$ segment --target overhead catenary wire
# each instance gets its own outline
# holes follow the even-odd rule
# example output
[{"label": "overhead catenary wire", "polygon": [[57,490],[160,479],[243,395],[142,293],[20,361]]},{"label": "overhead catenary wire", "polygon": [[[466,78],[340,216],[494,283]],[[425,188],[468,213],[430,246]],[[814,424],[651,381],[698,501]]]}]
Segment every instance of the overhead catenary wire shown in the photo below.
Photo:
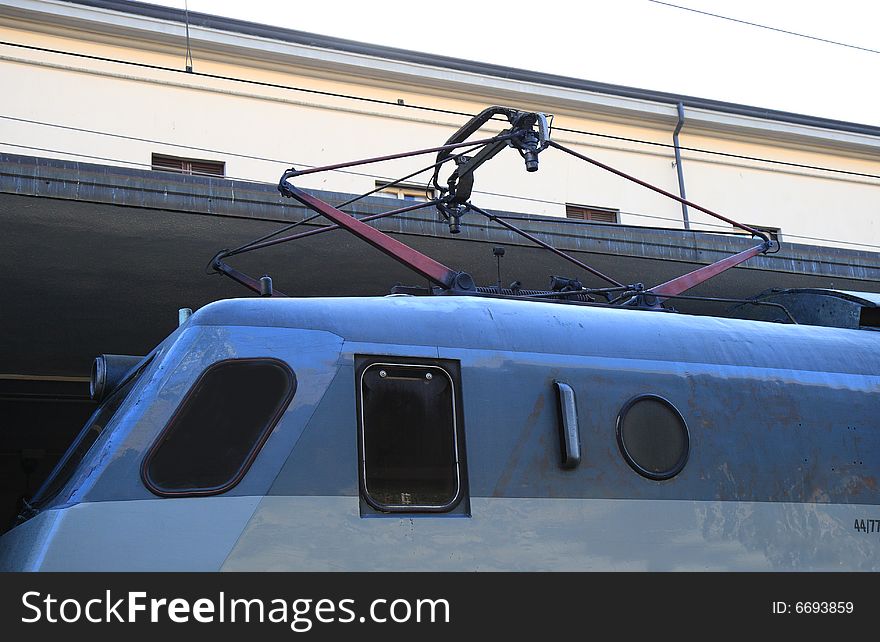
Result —
[{"label": "overhead catenary wire", "polygon": [[212,79],[243,83],[258,86],[295,91],[328,97],[342,98],[375,104],[408,108],[459,116],[472,116],[465,112],[440,108],[415,105],[407,103],[402,105],[395,101],[359,96],[354,95],[256,80],[203,72],[187,72],[183,70],[166,66],[81,53],[6,41],[0,41],[0,45],[47,53],[70,56],[89,60],[119,64],[157,71],[162,71],[176,73],[185,73],[195,76]]},{"label": "overhead catenary wire", "polygon": [[[806,164],[754,156],[712,150],[679,145],[678,150],[707,154],[740,160],[745,160],[795,168],[834,173],[865,178],[880,179],[880,175]],[[607,139],[672,149],[676,147],[671,144],[587,131],[560,127],[555,127],[555,129],[569,133],[579,134]]]},{"label": "overhead catenary wire", "polygon": [[869,53],[880,54],[880,50],[869,48],[802,33],[731,17],[694,8],[675,4],[659,0],[646,0],[651,3],[724,20],[744,25],[820,42],[827,44],[848,48]]},{"label": "overhead catenary wire", "polygon": [[[0,41],[0,45],[103,62],[126,65],[141,68],[172,73],[185,73],[192,76],[312,94],[382,105],[394,108],[410,109],[463,117],[472,118],[474,114],[466,112],[422,105],[354,95],[244,78],[203,72],[188,71],[172,67],[50,48],[5,41]],[[811,165],[754,156],[742,155],[703,148],[680,146],[680,150],[777,165],[875,179],[880,179],[880,175],[858,172],[837,168]],[[674,149],[672,144],[570,128],[554,125],[555,130],[588,136],[665,148]]]},{"label": "overhead catenary wire", "polygon": [[[129,135],[43,121],[4,114],[0,114],[0,119],[108,137],[132,141],[179,148],[188,150],[258,161],[282,164],[290,164],[289,159],[280,159],[223,150]],[[713,152],[714,154],[728,156],[740,159],[787,165],[804,169],[831,171],[854,174],[864,178],[880,179],[880,175],[849,172],[845,170],[835,170],[821,167],[726,153],[727,152]],[[667,144],[604,134],[592,133],[557,127],[553,129],[574,133],[585,133],[625,141],[663,147],[674,147]],[[382,180],[392,180],[392,177],[348,170],[336,169],[331,171],[360,176],[370,177]],[[317,166],[299,162],[299,166],[312,168]],[[541,202],[540,199],[531,199],[527,197],[516,197],[525,200],[533,200]],[[491,192],[473,190],[477,193],[492,194]],[[682,147],[683,150],[700,151],[689,148]]]},{"label": "overhead catenary wire", "polygon": [[[152,164],[94,155],[0,141],[0,146],[4,146],[46,152],[56,154],[111,162],[153,169]],[[566,202],[513,195],[496,192],[473,190],[474,193],[517,200],[547,204],[565,206]],[[787,233],[785,237],[870,248],[880,250],[880,245],[854,242],[819,237],[805,236]],[[193,172],[196,176],[220,178],[264,185],[278,186],[276,181],[263,181],[250,178],[238,177],[229,175],[221,177],[212,174]],[[641,218],[676,222],[680,222],[679,218],[667,217],[624,210],[619,210],[618,214]],[[697,222],[693,224],[705,227],[715,227],[733,234],[728,226],[707,222]],[[390,178],[369,174],[363,174],[346,170],[332,170],[334,171],[355,174],[388,180],[395,180]],[[291,163],[305,167],[315,167],[302,163]],[[699,230],[695,229],[690,231],[714,233],[708,230]],[[680,231],[681,228],[659,228]]]}]

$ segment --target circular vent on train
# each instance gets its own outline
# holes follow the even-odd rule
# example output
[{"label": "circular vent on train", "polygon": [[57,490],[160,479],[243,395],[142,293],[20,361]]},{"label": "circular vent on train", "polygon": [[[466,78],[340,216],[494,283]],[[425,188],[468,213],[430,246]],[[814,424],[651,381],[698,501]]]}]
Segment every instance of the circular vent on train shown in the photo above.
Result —
[{"label": "circular vent on train", "polygon": [[642,395],[630,400],[620,412],[617,422],[617,438],[620,449],[628,464],[638,473],[652,480],[664,480],[672,478],[684,468],[689,454],[689,433],[683,417],[669,401],[656,395]]}]

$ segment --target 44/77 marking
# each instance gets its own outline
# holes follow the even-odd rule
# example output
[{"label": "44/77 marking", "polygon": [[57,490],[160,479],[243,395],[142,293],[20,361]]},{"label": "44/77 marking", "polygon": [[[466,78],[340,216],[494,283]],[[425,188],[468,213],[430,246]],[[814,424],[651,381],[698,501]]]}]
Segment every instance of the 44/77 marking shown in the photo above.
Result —
[{"label": "44/77 marking", "polygon": [[880,519],[855,519],[854,525],[854,529],[859,532],[868,533],[875,533],[880,532]]}]

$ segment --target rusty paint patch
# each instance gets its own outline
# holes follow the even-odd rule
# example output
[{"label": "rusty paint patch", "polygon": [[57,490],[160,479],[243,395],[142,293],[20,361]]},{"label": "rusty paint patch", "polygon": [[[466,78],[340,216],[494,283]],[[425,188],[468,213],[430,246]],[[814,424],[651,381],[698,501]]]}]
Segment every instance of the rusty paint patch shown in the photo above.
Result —
[{"label": "rusty paint patch", "polygon": [[532,410],[527,419],[515,446],[493,491],[492,496],[496,497],[500,497],[509,484],[521,457],[523,449],[529,441],[543,411],[546,401],[545,393],[541,393],[536,400]]}]

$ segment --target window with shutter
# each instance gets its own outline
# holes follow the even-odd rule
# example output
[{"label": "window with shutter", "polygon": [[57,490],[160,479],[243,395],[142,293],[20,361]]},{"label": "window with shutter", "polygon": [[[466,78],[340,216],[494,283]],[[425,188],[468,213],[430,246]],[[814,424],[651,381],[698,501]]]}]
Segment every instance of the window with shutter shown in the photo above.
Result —
[{"label": "window with shutter", "polygon": [[153,154],[151,163],[154,170],[169,171],[192,175],[214,176],[225,177],[225,163],[221,161],[214,161],[186,158],[182,158],[157,154]]},{"label": "window with shutter", "polygon": [[[767,233],[773,241],[781,242],[782,238],[781,228],[763,225],[747,224],[751,228]],[[733,228],[733,232],[737,234],[749,235],[751,234],[739,228]]]},{"label": "window with shutter", "polygon": [[424,185],[401,183],[390,185],[386,182],[376,181],[376,187],[381,189],[375,196],[387,197],[420,202],[426,202],[430,193]]},{"label": "window with shutter", "polygon": [[566,204],[566,217],[571,219],[607,223],[619,223],[619,210],[599,207],[570,204]]}]

